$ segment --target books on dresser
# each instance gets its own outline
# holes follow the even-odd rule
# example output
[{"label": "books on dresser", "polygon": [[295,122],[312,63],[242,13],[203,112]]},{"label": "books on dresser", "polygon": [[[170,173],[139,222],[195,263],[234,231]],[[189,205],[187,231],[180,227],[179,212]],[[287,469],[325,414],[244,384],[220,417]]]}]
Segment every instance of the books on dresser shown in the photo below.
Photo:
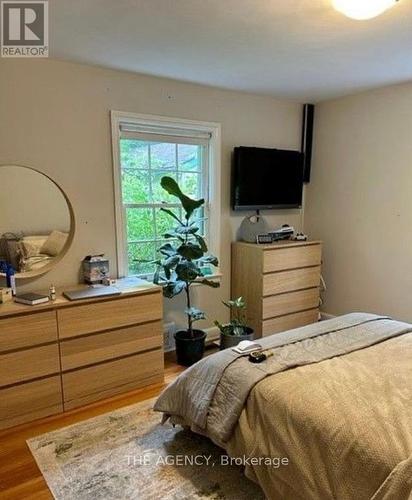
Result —
[{"label": "books on dresser", "polygon": [[35,293],[26,293],[24,294],[20,294],[15,296],[14,300],[15,302],[27,305],[36,305],[48,302],[49,301],[49,297],[47,295],[43,295]]}]

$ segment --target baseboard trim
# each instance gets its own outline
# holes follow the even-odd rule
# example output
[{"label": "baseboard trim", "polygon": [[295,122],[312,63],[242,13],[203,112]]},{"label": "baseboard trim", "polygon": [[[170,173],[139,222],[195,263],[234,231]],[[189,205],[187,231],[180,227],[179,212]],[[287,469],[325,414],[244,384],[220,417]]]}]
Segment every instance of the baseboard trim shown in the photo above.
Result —
[{"label": "baseboard trim", "polygon": [[[209,345],[216,341],[220,339],[220,332],[218,328],[216,327],[210,327],[202,330],[206,332],[207,336],[205,341],[206,345]],[[175,344],[173,339],[173,344],[168,346],[164,346],[164,352],[166,353],[175,351]]]},{"label": "baseboard trim", "polygon": [[217,328],[219,327],[211,327],[203,330],[207,333],[206,343],[214,342],[220,338],[220,330]]},{"label": "baseboard trim", "polygon": [[336,317],[336,315],[330,314],[322,311],[320,312],[321,318],[321,320],[325,320],[332,319]]}]

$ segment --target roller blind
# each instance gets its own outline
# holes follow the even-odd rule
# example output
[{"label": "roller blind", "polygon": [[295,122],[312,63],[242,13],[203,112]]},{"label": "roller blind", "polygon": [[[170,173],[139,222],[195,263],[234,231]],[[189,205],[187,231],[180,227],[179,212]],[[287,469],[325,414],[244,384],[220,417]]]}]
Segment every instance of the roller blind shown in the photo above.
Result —
[{"label": "roller blind", "polygon": [[211,137],[210,133],[197,130],[164,126],[156,126],[145,124],[121,123],[120,126],[120,134],[122,138],[146,140],[154,140],[181,143],[202,143],[207,144]]}]

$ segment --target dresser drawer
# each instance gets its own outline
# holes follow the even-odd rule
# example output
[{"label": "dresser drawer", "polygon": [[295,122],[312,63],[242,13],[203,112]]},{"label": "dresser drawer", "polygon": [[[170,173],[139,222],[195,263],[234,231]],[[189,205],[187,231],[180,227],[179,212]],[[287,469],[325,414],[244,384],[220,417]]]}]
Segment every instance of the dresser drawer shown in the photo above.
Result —
[{"label": "dresser drawer", "polygon": [[151,352],[139,354],[122,359],[105,363],[92,367],[85,368],[63,374],[63,380],[64,406],[65,410],[73,408],[121,393],[158,382],[162,382],[164,378],[163,373],[163,351],[160,349]]},{"label": "dresser drawer", "polygon": [[46,346],[38,347],[12,353],[0,355],[0,386],[10,385],[16,383],[57,373],[60,371],[59,352],[57,343]]},{"label": "dresser drawer", "polygon": [[59,335],[61,339],[95,332],[102,331],[145,322],[162,319],[162,296],[160,292],[150,294],[114,299],[106,301],[79,306],[65,308],[58,311]]},{"label": "dresser drawer", "polygon": [[304,290],[266,297],[263,300],[263,304],[262,315],[264,319],[288,314],[315,308],[319,306],[319,288],[314,288],[312,289]]},{"label": "dresser drawer", "polygon": [[39,418],[55,414],[63,411],[62,400],[60,376],[56,376],[4,389],[0,389],[0,429],[6,428]]},{"label": "dresser drawer", "polygon": [[262,322],[262,336],[267,336],[303,326],[313,323],[317,322],[319,313],[318,309],[314,309],[314,310],[297,313],[266,320]]},{"label": "dresser drawer", "polygon": [[9,317],[0,319],[0,352],[56,341],[57,339],[57,330],[56,313],[53,311],[46,311],[48,312],[35,313],[17,317]]},{"label": "dresser drawer", "polygon": [[310,268],[307,268],[267,274],[263,276],[263,296],[266,296],[309,288],[319,287],[320,283],[320,267],[314,267]]},{"label": "dresser drawer", "polygon": [[60,347],[61,353],[62,371],[93,364],[131,354],[143,351],[161,347],[163,343],[162,326],[161,320],[156,322],[123,328],[118,330],[95,334],[78,338],[75,338],[62,341]]},{"label": "dresser drawer", "polygon": [[315,245],[310,245],[294,247],[270,249],[263,252],[263,273],[274,272],[289,269],[293,269],[311,266],[320,266],[321,262],[321,247],[320,243]]}]

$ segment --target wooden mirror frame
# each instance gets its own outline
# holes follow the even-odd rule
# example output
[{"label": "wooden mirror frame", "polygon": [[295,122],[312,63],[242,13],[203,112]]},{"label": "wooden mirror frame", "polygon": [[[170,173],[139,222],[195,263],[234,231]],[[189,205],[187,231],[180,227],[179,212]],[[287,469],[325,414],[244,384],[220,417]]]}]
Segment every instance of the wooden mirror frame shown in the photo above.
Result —
[{"label": "wooden mirror frame", "polygon": [[[52,261],[44,266],[36,270],[23,273],[16,273],[15,278],[19,280],[34,278],[45,274],[54,268],[62,259],[66,254],[71,246],[74,238],[76,226],[74,211],[71,203],[67,195],[58,183],[48,175],[38,169],[24,165],[13,163],[1,163],[0,168],[5,167],[16,167],[28,169],[45,177],[56,186],[62,195],[67,205],[70,219],[70,230],[66,242],[61,251],[58,255],[54,257]],[[0,273],[0,277],[5,277],[4,273]]]}]

